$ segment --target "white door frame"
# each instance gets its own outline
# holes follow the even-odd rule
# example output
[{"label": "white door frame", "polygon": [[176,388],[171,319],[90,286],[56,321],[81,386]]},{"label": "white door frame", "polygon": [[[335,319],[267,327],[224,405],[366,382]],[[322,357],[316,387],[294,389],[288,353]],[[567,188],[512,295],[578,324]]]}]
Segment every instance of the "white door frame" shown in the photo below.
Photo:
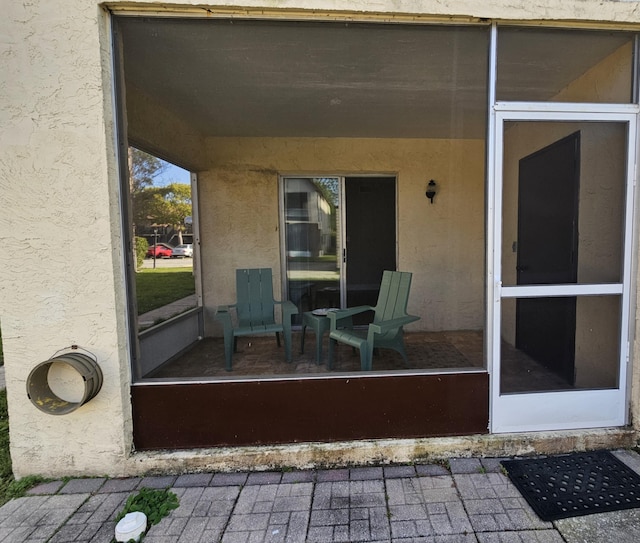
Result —
[{"label": "white door frame", "polygon": [[[488,291],[487,306],[491,394],[490,399],[490,431],[495,433],[621,426],[627,424],[631,280],[633,244],[633,220],[637,138],[637,120],[639,109],[637,105],[501,102],[497,102],[491,109],[488,176],[488,252],[487,265]],[[619,122],[628,125],[628,147],[626,171],[623,278],[621,283],[520,286],[502,286],[502,203],[504,124],[510,121]],[[546,296],[576,296],[580,295],[621,295],[620,366],[617,389],[597,390],[582,390],[500,395],[501,299]]]}]

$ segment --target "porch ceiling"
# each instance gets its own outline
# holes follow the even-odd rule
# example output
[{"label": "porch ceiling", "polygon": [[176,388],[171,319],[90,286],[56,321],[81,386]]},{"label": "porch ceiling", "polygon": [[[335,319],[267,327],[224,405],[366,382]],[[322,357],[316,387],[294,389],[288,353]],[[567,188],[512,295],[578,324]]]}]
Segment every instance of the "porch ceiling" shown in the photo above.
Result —
[{"label": "porch ceiling", "polygon": [[[484,138],[486,130],[488,27],[421,26],[332,23],[303,23],[124,17],[120,19],[124,50],[125,84],[135,86],[207,136],[445,138]],[[561,32],[541,33],[536,44],[529,41],[527,47],[538,47],[552,77],[539,86],[541,66],[529,65],[525,74],[518,70],[505,71],[499,81],[504,96],[519,96],[525,87],[533,100],[547,100],[619,45],[621,40],[609,40],[606,46],[595,46],[586,34],[583,47],[563,48]],[[518,65],[526,47],[515,40],[501,56],[502,66]],[[549,70],[549,63],[558,69]]]}]

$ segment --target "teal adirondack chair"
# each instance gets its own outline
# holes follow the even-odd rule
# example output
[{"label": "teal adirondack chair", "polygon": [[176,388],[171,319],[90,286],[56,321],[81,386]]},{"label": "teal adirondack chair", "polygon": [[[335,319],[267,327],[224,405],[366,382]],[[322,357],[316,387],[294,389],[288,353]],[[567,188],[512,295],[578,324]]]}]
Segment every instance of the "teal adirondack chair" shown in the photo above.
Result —
[{"label": "teal adirondack chair", "polygon": [[[269,267],[258,269],[236,269],[236,280],[237,300],[236,304],[219,306],[216,312],[216,319],[222,322],[224,329],[224,340],[226,371],[232,371],[232,355],[237,349],[237,337],[275,332],[278,346],[280,346],[280,338],[279,333],[283,331],[286,361],[291,362],[291,316],[298,313],[297,307],[290,301],[276,301],[273,296],[272,271]],[[280,305],[282,312],[282,323],[275,323],[275,305]],[[236,323],[232,317],[233,308],[235,308]]]},{"label": "teal adirondack chair", "polygon": [[[388,348],[393,349],[400,353],[406,363],[408,362],[403,339],[403,326],[412,322],[417,321],[420,317],[408,315],[406,311],[412,275],[410,272],[384,271],[376,307],[360,306],[327,313],[331,322],[329,347],[328,368],[331,369],[336,342],[345,343],[360,350],[361,371],[371,370],[373,353],[375,348]],[[371,310],[375,312],[374,319],[367,329],[350,329],[338,328],[338,320]]]}]

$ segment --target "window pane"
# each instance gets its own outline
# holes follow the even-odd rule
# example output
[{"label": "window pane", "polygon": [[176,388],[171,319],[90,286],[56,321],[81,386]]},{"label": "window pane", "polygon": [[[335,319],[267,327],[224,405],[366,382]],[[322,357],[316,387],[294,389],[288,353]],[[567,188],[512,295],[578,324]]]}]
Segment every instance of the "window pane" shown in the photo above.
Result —
[{"label": "window pane", "polygon": [[502,277],[503,285],[595,283],[621,283],[625,206],[627,125],[623,123],[510,122],[505,125],[503,179],[503,220]]},{"label": "window pane", "polygon": [[498,72],[496,92],[498,100],[558,102],[628,103],[632,100],[633,34],[621,32],[506,27],[498,30]]},{"label": "window pane", "polygon": [[[407,361],[393,349],[377,348],[372,371],[395,372],[484,367],[485,160],[488,98],[489,25],[391,24],[130,17],[121,19],[124,82],[129,131],[171,156],[166,146],[201,134],[216,150],[191,160],[199,165],[200,263],[203,282],[204,340],[148,377],[153,378],[247,378],[362,371],[358,353],[345,343],[336,348],[335,365],[328,367],[328,331],[306,329],[305,350],[301,349],[303,316],[314,309],[375,303],[381,277],[371,277],[373,267],[413,272],[407,311],[421,319],[404,327]],[[272,268],[275,298],[294,302],[300,312],[293,319],[292,360],[288,364],[272,333],[237,338],[231,371],[226,370],[222,324],[215,318],[217,307],[236,302],[235,269],[258,267]],[[157,113],[149,104],[163,104],[185,123],[170,139],[158,128]],[[391,195],[375,199],[385,205],[373,206],[368,191],[382,177],[394,179]],[[439,188],[432,203],[425,195],[430,178],[437,182]],[[367,213],[353,216],[347,208],[356,201]],[[340,203],[333,186],[339,181],[346,188]],[[363,184],[349,194],[352,177]],[[355,240],[349,225],[365,233]],[[363,292],[374,294],[370,300],[358,297]],[[373,228],[382,226],[384,237]]]},{"label": "window pane", "polygon": [[593,389],[616,388],[618,383],[620,354],[619,347],[621,313],[621,300],[619,296],[583,296],[579,297],[563,297],[504,299],[502,305],[500,394],[581,389]]},{"label": "window pane", "polygon": [[337,220],[339,179],[335,178],[288,178],[284,180],[285,192],[285,235],[288,288],[288,297],[298,308],[299,313],[294,318],[294,323],[299,325],[303,313],[320,307],[340,307],[340,268],[341,260],[337,258],[338,224]]}]

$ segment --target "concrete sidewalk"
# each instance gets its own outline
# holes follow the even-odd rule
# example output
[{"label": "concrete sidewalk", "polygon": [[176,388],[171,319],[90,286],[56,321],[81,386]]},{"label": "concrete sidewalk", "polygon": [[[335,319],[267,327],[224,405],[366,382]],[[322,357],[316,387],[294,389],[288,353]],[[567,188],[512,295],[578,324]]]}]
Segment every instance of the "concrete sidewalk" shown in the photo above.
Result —
[{"label": "concrete sidewalk", "polygon": [[[541,522],[501,470],[498,459],[450,459],[448,470],[444,465],[428,464],[282,472],[209,473],[118,479],[93,478],[45,483],[31,490],[28,496],[11,501],[0,508],[0,543],[23,543],[110,542],[114,536],[115,518],[129,496],[141,487],[169,488],[179,496],[180,506],[146,534],[144,543],[366,542],[429,543],[508,543],[515,542],[560,543],[640,542],[640,509],[578,517],[552,522]],[[617,451],[616,455],[640,474],[640,458],[635,452]]]}]

